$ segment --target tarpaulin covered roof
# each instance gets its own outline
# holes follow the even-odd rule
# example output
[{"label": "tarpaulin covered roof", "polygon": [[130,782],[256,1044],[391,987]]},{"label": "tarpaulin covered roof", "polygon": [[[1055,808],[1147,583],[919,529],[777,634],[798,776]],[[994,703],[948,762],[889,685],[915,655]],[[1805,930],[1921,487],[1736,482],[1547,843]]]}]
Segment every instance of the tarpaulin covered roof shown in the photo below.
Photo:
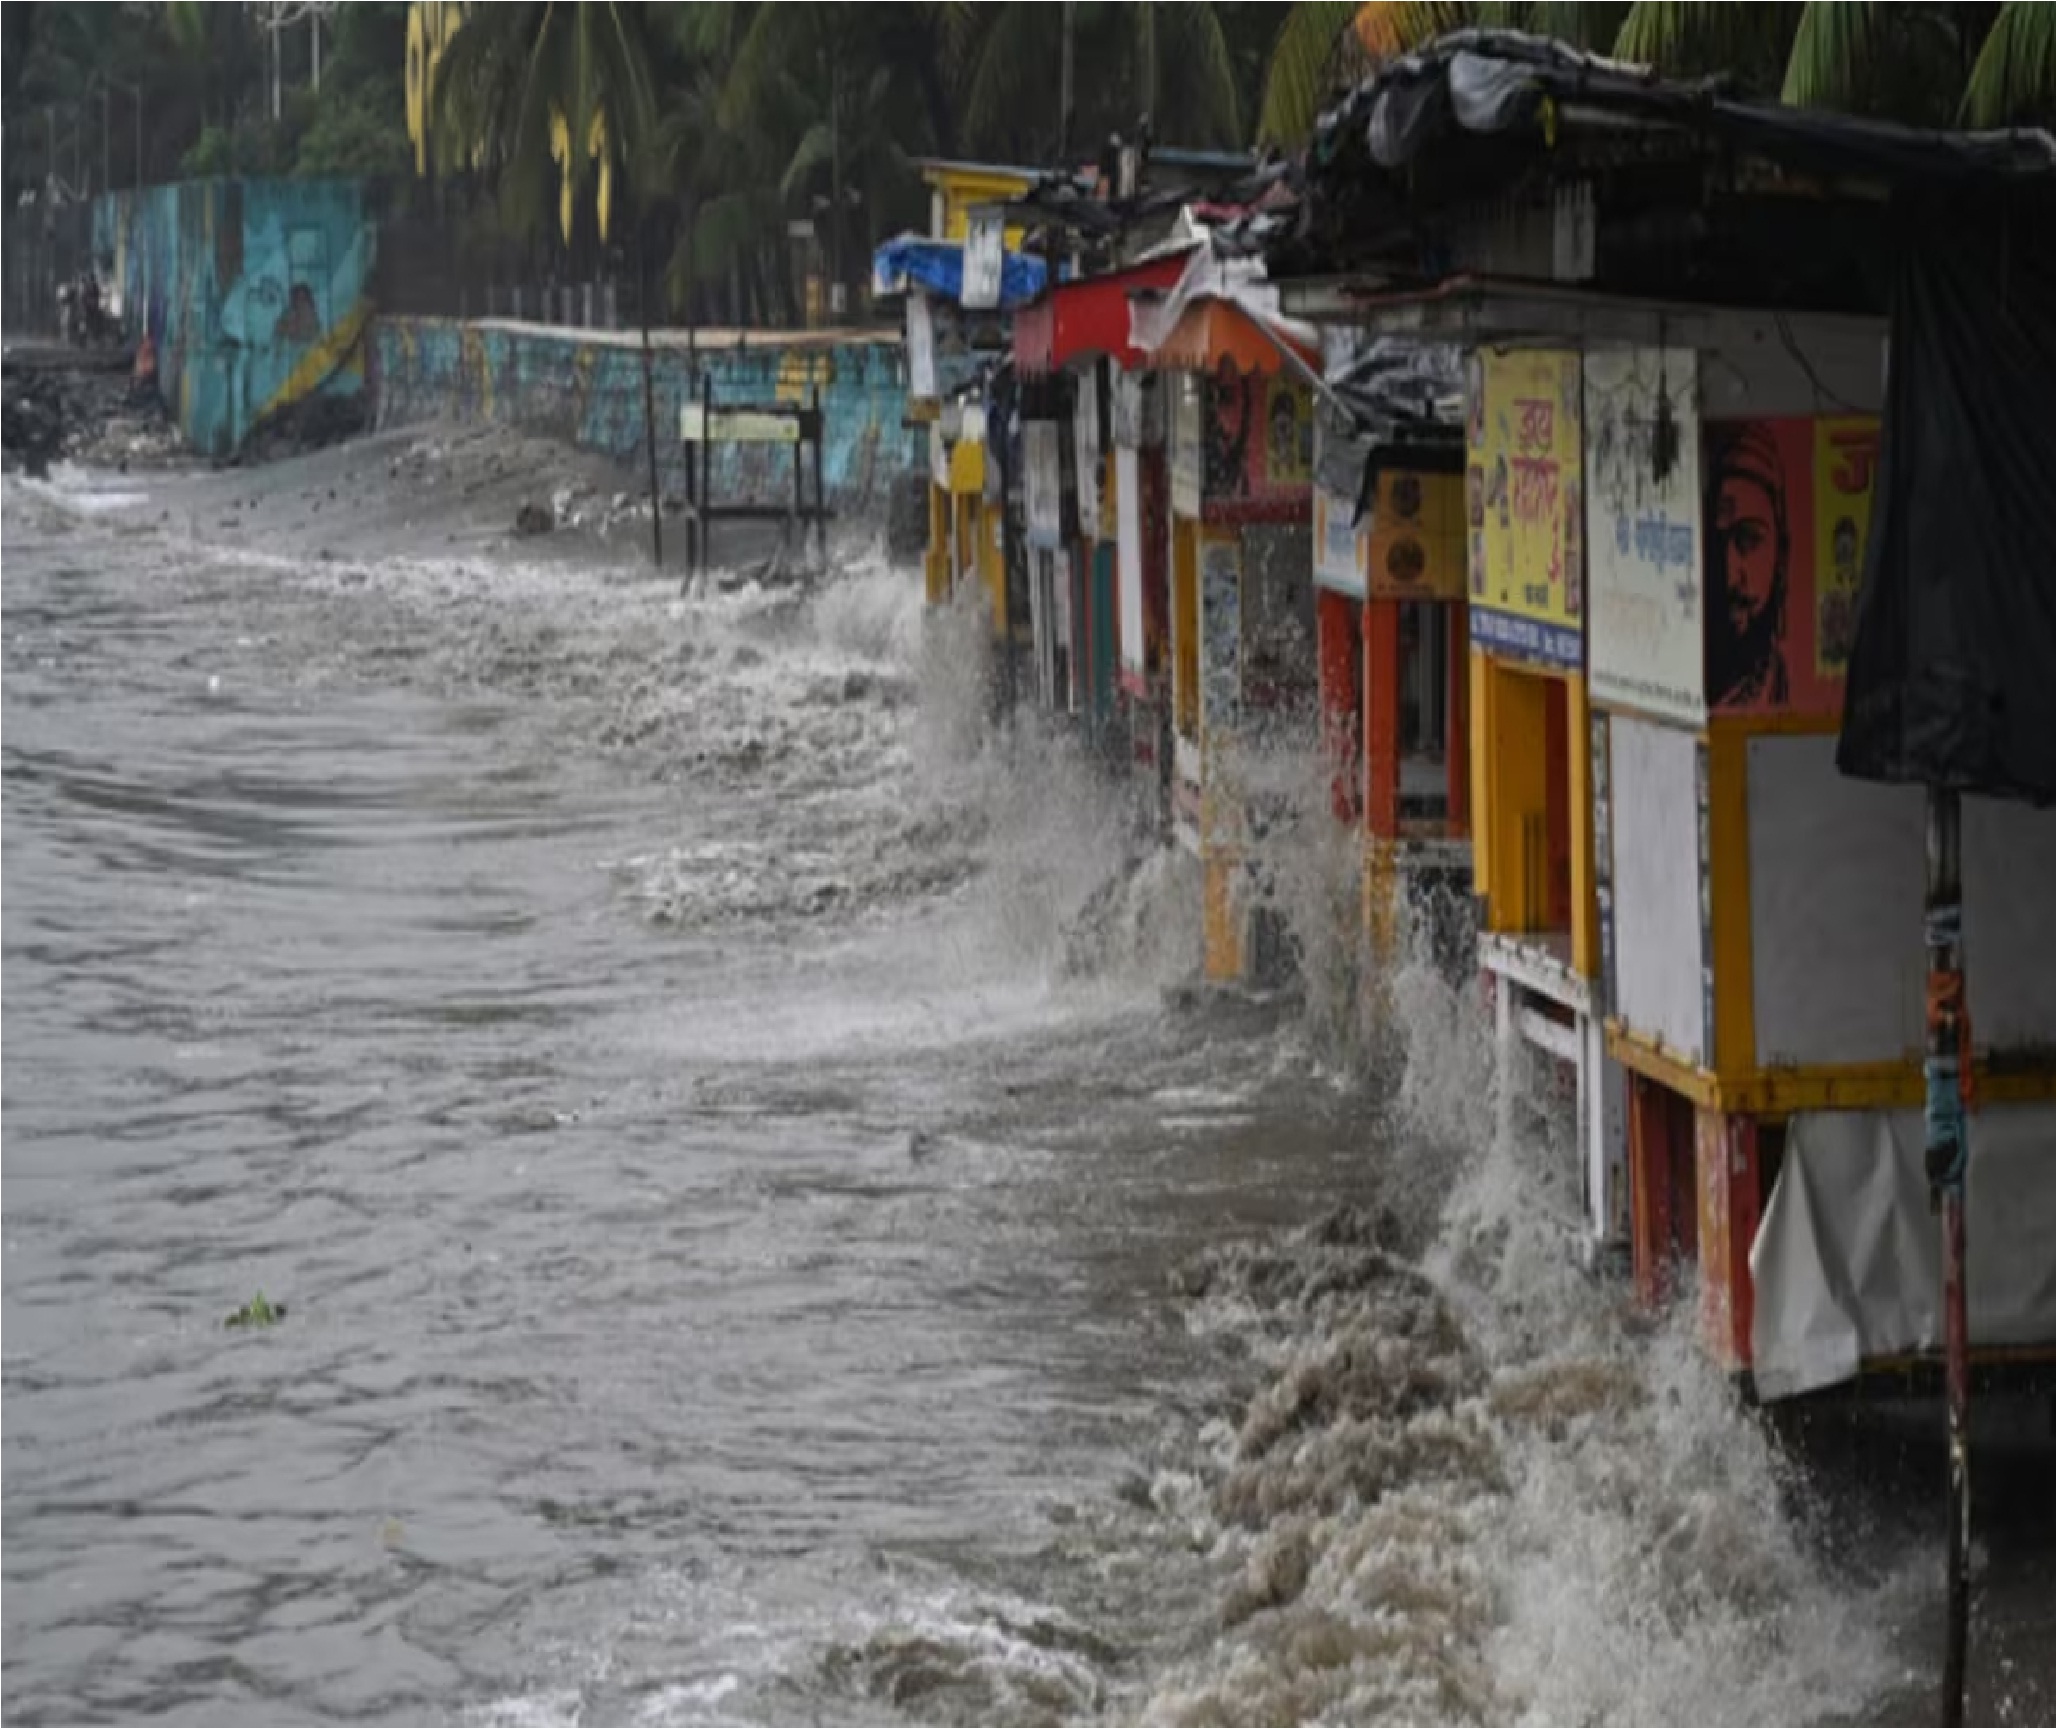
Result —
[{"label": "tarpaulin covered roof", "polygon": [[1640,122],[1755,152],[1794,169],[1940,183],[1998,176],[2035,177],[2056,170],[2056,143],[2043,131],[1940,132],[1730,96],[1722,80],[1679,81],[1517,31],[1458,31],[1383,66],[1324,119],[1314,148],[1316,161],[1332,160],[1341,141],[1360,134],[1372,162],[1387,171],[1405,168],[1460,135],[1544,142],[1555,148],[1581,132],[1619,136],[1622,122]]},{"label": "tarpaulin covered roof", "polygon": [[[902,293],[916,288],[950,302],[961,302],[963,279],[963,243],[956,241],[940,240],[905,234],[881,244],[874,253],[873,292],[881,296]],[[1002,255],[1001,303],[1005,308],[1025,304],[1042,292],[1047,280],[1047,266],[1042,258],[1010,250]]]},{"label": "tarpaulin covered roof", "polygon": [[1766,308],[1890,312],[1890,362],[1882,451],[1837,759],[1845,774],[2056,802],[2056,450],[2056,140],[2039,130],[1947,134],[1733,98],[1719,81],[1678,82],[1538,39],[1500,32],[1461,32],[1386,65],[1323,118],[1309,165],[1305,220],[1272,254],[1274,272],[1344,268],[1432,291],[1464,276],[1543,276],[1626,306],[1666,299]]},{"label": "tarpaulin covered roof", "polygon": [[1394,288],[1471,272],[1603,283],[1606,291],[1705,303],[1879,314],[1887,301],[1899,243],[1893,198],[1909,194],[1953,196],[1973,187],[2056,185],[2056,141],[2043,131],[1937,132],[1734,97],[1720,80],[1679,81],[1514,31],[1461,31],[1386,64],[1323,116],[1309,155],[1301,217],[1289,233],[1272,232],[1266,252],[1273,277],[1373,272]]}]

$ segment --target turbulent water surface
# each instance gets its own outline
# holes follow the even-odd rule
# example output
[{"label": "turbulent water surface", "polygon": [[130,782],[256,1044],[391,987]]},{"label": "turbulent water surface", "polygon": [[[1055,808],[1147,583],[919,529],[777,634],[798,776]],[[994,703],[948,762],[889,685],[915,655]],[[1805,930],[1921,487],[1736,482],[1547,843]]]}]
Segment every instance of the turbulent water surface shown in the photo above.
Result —
[{"label": "turbulent water surface", "polygon": [[[920,617],[917,577],[854,553],[817,593],[715,588],[689,600],[627,561],[487,546],[461,501],[397,504],[404,449],[370,446],[262,475],[13,483],[5,496],[5,1709],[10,1722],[689,1724],[1787,1723],[1925,1721],[1935,1614],[1933,1520],[1827,1509],[1698,1362],[1678,1327],[1643,1327],[1569,1269],[1542,1128],[1493,1141],[1490,1068],[1466,1002],[1411,972],[1393,990],[1413,1046],[1403,1088],[1352,1079],[1293,1004],[1207,1001],[1188,987],[1198,889],[1179,862],[1140,853],[1126,801],[1046,734],[986,735],[964,626]],[[2032,1608],[1981,1654],[1977,1721],[2049,1721]],[[222,1324],[260,1290],[285,1316],[263,1330]]]}]

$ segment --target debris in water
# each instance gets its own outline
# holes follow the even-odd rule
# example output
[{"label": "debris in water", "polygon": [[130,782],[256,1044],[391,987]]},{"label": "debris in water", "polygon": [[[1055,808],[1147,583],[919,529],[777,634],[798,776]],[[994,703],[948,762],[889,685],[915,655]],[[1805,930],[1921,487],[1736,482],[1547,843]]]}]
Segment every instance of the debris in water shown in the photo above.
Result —
[{"label": "debris in water", "polygon": [[260,1291],[247,1303],[227,1317],[224,1324],[227,1328],[244,1328],[269,1327],[286,1318],[287,1308],[284,1303],[272,1304]]},{"label": "debris in water", "polygon": [[523,504],[518,510],[515,521],[515,530],[518,535],[530,536],[548,533],[555,527],[555,513],[548,508],[531,502]]}]

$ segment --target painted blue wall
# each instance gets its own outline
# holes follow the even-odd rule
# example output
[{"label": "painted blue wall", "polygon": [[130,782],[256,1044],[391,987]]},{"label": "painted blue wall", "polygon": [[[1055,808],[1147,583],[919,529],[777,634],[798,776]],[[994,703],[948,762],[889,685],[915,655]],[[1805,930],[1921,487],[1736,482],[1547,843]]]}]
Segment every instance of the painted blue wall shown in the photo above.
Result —
[{"label": "painted blue wall", "polygon": [[[644,382],[637,337],[496,322],[383,317],[375,322],[373,364],[379,426],[402,426],[439,418],[502,423],[615,457],[639,477],[644,460]],[[897,339],[825,341],[801,337],[773,346],[689,353],[666,331],[656,352],[653,378],[661,483],[668,494],[684,494],[684,451],[677,434],[681,406],[693,394],[692,365],[711,380],[716,406],[804,400],[818,387],[824,415],[823,476],[832,500],[847,510],[882,501],[892,478],[925,462],[925,440],[902,424],[906,405],[904,354]],[[717,445],[715,483],[718,499],[782,501],[791,493],[790,448]]]},{"label": "painted blue wall", "polygon": [[350,393],[363,389],[369,285],[376,254],[376,230],[365,211],[362,185],[342,180],[209,180],[104,195],[94,203],[94,253],[119,289],[122,315],[133,339],[148,333],[157,347],[160,386],[190,444],[204,454],[228,455],[268,416],[318,391]]}]

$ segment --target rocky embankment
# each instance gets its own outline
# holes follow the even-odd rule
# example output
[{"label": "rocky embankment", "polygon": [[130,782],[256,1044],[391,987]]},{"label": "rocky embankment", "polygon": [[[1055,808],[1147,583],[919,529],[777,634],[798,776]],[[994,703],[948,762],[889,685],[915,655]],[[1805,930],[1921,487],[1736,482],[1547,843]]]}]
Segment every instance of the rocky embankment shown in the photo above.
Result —
[{"label": "rocky embankment", "polygon": [[0,370],[0,457],[6,469],[41,477],[59,459],[126,472],[132,465],[165,466],[183,456],[178,430],[154,392],[135,388],[127,352],[8,344]]}]

